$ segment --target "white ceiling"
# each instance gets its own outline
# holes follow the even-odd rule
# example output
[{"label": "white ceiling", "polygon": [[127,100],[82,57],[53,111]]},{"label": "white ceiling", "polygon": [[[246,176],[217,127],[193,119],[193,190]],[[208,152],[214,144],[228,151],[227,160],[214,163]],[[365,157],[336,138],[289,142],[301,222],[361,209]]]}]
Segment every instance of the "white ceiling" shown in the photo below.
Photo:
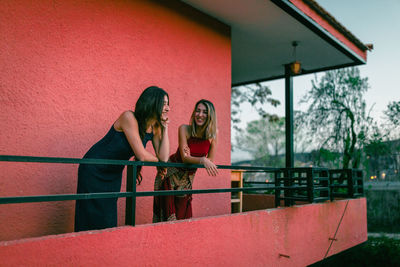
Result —
[{"label": "white ceiling", "polygon": [[[186,3],[230,26],[232,42],[232,84],[236,85],[265,80],[280,78],[284,77],[284,65],[294,61],[292,42],[299,41],[296,56],[302,65],[303,73],[309,73],[325,69],[329,69],[344,65],[355,65],[365,63],[363,59],[349,49],[317,24],[300,12],[288,0],[182,0]],[[292,14],[287,13],[288,9]],[[281,7],[274,3],[279,3]]]}]

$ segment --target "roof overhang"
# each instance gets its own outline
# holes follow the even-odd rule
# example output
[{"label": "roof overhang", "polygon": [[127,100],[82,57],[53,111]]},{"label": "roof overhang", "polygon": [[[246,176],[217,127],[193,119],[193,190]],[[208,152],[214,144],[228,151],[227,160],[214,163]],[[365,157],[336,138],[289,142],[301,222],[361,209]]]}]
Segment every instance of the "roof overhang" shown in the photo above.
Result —
[{"label": "roof overhang", "polygon": [[299,41],[296,51],[296,57],[302,64],[302,74],[306,74],[344,67],[365,64],[367,47],[359,41],[313,0],[188,0],[182,0],[186,3],[226,24],[231,27],[232,67],[232,85],[235,86],[276,79],[283,78],[285,73],[284,65],[294,61],[292,42]]}]

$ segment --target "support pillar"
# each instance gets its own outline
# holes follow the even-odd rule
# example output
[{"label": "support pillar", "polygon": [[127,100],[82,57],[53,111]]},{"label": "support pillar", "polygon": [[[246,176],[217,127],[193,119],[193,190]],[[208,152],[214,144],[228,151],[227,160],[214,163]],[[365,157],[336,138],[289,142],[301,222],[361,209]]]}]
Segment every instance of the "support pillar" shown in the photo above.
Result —
[{"label": "support pillar", "polygon": [[293,78],[291,74],[290,66],[288,63],[285,67],[285,119],[286,151],[286,168],[294,168],[293,140]]}]

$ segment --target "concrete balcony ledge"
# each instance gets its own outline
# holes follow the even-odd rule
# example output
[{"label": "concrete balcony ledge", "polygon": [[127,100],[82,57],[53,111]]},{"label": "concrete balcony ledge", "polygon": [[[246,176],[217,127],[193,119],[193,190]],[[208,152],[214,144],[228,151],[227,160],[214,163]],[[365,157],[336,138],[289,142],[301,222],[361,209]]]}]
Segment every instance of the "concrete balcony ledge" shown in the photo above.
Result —
[{"label": "concrete balcony ledge", "polygon": [[103,230],[74,233],[10,241],[0,242],[0,250],[1,266],[167,266],[306,266],[366,241],[367,233],[366,198],[359,198],[330,202],[248,212],[236,214],[154,224],[140,225],[135,227],[127,226]]}]

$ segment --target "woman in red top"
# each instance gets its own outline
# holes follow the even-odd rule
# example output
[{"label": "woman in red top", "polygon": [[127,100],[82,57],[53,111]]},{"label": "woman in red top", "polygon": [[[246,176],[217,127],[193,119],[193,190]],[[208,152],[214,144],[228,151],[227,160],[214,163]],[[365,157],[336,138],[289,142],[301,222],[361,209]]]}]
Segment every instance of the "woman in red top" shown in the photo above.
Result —
[{"label": "woman in red top", "polygon": [[[215,177],[218,173],[217,167],[213,162],[216,153],[217,139],[217,123],[214,105],[210,101],[202,99],[196,103],[195,108],[192,114],[189,125],[181,125],[179,128],[179,146],[176,153],[170,156],[169,162],[180,163],[199,164],[203,164],[208,174]],[[181,219],[186,219],[192,217],[191,195],[166,196],[158,196],[154,197],[153,214],[153,222],[170,221]],[[196,169],[180,168],[170,167],[168,168],[159,168],[155,181],[154,190],[191,190]]]}]

